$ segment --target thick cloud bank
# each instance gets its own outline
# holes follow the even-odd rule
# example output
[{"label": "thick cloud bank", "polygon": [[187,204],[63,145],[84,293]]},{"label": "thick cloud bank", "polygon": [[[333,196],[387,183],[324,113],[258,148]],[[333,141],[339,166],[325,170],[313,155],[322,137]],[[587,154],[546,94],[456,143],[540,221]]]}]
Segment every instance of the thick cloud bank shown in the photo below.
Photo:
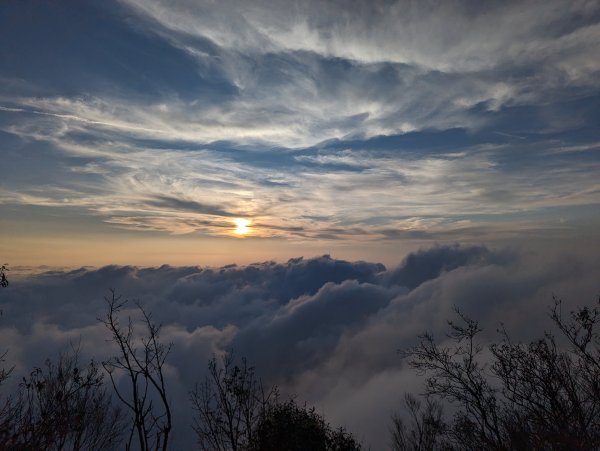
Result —
[{"label": "thick cloud bank", "polygon": [[385,449],[390,412],[397,407],[405,390],[418,390],[419,382],[411,372],[403,368],[395,350],[414,343],[418,334],[426,330],[441,334],[455,306],[482,323],[493,340],[495,327],[502,321],[516,338],[529,339],[549,327],[546,312],[554,293],[572,304],[591,302],[598,294],[599,258],[562,255],[535,255],[521,252],[489,249],[483,246],[438,246],[407,255],[398,267],[390,270],[380,264],[342,261],[326,256],[308,259],[296,258],[285,263],[265,262],[242,267],[233,265],[220,268],[176,267],[141,268],[109,266],[98,269],[47,272],[16,281],[0,292],[0,308],[4,311],[0,332],[3,347],[9,349],[9,361],[16,364],[16,373],[25,371],[70,344],[81,344],[82,352],[100,359],[112,352],[106,341],[109,336],[97,320],[105,308],[103,298],[111,287],[128,299],[139,299],[163,326],[163,339],[174,343],[168,374],[177,421],[176,442],[183,447],[193,443],[186,393],[203,375],[209,356],[231,348],[254,364],[265,381],[278,384],[283,392],[315,404],[333,423],[346,425],[374,449]]}]

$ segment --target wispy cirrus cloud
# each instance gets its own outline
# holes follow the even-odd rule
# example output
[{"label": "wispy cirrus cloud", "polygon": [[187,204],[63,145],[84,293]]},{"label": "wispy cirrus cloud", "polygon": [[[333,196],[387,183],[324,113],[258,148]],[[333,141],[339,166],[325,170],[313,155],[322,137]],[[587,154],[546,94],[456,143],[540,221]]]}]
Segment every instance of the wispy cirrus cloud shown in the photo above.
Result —
[{"label": "wispy cirrus cloud", "polygon": [[[219,46],[248,52],[273,53],[284,51],[311,51],[327,57],[343,58],[367,63],[390,62],[412,64],[442,71],[479,70],[506,63],[538,61],[568,53],[573,63],[583,53],[588,57],[596,52],[596,21],[600,12],[596,4],[584,1],[518,2],[508,5],[482,4],[466,1],[454,1],[435,5],[413,1],[380,1],[355,3],[351,12],[342,1],[326,2],[310,1],[298,2],[291,6],[287,2],[257,1],[249,3],[233,0],[215,4],[183,0],[176,2],[125,0],[131,5],[169,30],[209,39]],[[591,61],[586,67],[595,66]]]},{"label": "wispy cirrus cloud", "polygon": [[[0,91],[0,129],[11,159],[11,170],[0,190],[4,204],[74,209],[112,227],[180,234],[231,235],[233,217],[251,218],[254,236],[299,239],[391,240],[410,237],[484,239],[527,231],[570,234],[574,225],[590,220],[584,209],[597,204],[598,128],[594,127],[598,101],[597,68],[598,7],[584,2],[517,3],[497,6],[454,1],[433,7],[417,2],[358,2],[356,12],[347,12],[339,2],[296,2],[290,13],[288,2],[179,2],[131,1],[99,6],[85,3],[78,12],[80,22],[62,20],[75,12],[59,7],[43,11],[57,20],[43,23],[73,38],[80,35],[77,23],[84,23],[89,31],[76,48],[52,35],[43,43],[61,64],[48,64],[46,53],[30,59],[32,41],[23,36],[12,41],[25,57],[12,59],[0,75],[10,88]],[[17,7],[6,12],[15,24],[24,18]],[[83,63],[81,47],[97,58],[89,66]],[[36,64],[47,63],[47,75],[41,78]],[[102,27],[112,28],[114,36],[107,36]],[[572,222],[559,219],[573,214]]]},{"label": "wispy cirrus cloud", "polygon": [[[418,152],[368,150],[368,140],[358,149],[335,150],[324,147],[311,149],[267,151],[257,148],[237,149],[231,144],[182,144],[183,149],[170,148],[172,143],[148,137],[160,149],[150,149],[130,138],[118,143],[109,140],[111,132],[68,125],[52,135],[52,130],[39,131],[28,137],[49,142],[64,155],[83,159],[81,165],[70,163],[70,170],[82,176],[95,175],[94,184],[88,176],[70,180],[70,186],[26,187],[18,192],[3,192],[4,201],[52,207],[79,206],[105,218],[107,223],[132,228],[182,233],[197,231],[220,234],[229,234],[232,217],[252,217],[259,227],[257,231],[261,236],[338,237],[360,236],[375,238],[392,238],[389,229],[412,230],[418,223],[424,233],[466,230],[463,225],[479,221],[483,215],[493,216],[515,214],[523,211],[594,204],[598,189],[589,177],[599,164],[570,157],[571,152],[554,142],[474,144],[432,151],[428,156],[421,148]],[[527,153],[525,161],[508,168],[500,159],[511,152],[515,161],[520,158],[518,152]],[[306,216],[321,217],[320,221],[306,221]],[[80,141],[81,135],[87,135],[93,142]],[[537,159],[553,153],[551,160]],[[561,161],[569,161],[569,166],[559,165]]]}]

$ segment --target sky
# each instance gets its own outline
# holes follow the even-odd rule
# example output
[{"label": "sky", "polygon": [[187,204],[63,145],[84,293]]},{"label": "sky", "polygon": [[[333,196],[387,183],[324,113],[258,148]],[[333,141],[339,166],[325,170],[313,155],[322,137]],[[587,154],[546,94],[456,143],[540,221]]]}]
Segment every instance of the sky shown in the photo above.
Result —
[{"label": "sky", "polygon": [[600,267],[600,73],[600,1],[412,1],[106,0],[20,1],[0,1],[0,263],[9,263],[9,287],[0,291],[0,341],[19,375],[75,342],[82,345],[82,355],[100,359],[112,353],[99,321],[109,287],[131,299],[139,299],[163,325],[163,338],[175,345],[167,369],[177,421],[174,449],[189,449],[194,440],[188,424],[187,391],[204,376],[208,359],[232,349],[255,365],[262,378],[315,407],[336,425],[345,425],[373,450],[387,449],[390,412],[398,409],[405,391],[419,392],[419,380],[401,363],[396,350],[411,345],[426,328],[441,337],[455,305],[481,322],[490,341],[501,321],[515,338],[532,339],[551,326],[546,316],[554,294],[573,306],[598,299]]},{"label": "sky", "polygon": [[[396,264],[406,252],[431,243],[568,242],[577,239],[596,239],[599,222],[600,68],[600,5],[595,1],[492,2],[278,1],[124,0],[120,1],[2,2],[0,9],[0,49],[1,255],[14,265],[193,264],[245,263],[328,253],[345,258],[366,258]],[[236,220],[248,221],[247,234],[236,234]]]}]

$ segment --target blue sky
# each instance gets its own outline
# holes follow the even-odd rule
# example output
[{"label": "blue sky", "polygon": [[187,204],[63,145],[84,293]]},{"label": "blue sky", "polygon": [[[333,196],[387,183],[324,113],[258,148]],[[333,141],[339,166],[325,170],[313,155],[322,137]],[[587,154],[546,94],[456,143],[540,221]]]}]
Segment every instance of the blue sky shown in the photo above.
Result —
[{"label": "blue sky", "polygon": [[[600,4],[582,1],[472,2],[364,2],[194,1],[124,0],[100,2],[3,2],[0,8],[0,147],[3,174],[0,184],[3,242],[0,248],[6,259],[19,264],[163,263],[222,263],[328,252],[390,261],[389,249],[404,250],[432,242],[506,243],[531,240],[596,240],[600,217],[600,126]],[[236,217],[250,221],[250,233],[241,238],[234,233]]]}]

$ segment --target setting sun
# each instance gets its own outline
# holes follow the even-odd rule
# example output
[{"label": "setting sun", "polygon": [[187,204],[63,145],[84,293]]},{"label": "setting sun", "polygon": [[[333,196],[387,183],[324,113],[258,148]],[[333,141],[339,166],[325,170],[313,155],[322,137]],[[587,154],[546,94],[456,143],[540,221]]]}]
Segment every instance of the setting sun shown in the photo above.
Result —
[{"label": "setting sun", "polygon": [[249,226],[251,222],[249,220],[241,218],[237,218],[233,221],[236,227],[234,233],[241,236],[248,234],[250,230]]}]

